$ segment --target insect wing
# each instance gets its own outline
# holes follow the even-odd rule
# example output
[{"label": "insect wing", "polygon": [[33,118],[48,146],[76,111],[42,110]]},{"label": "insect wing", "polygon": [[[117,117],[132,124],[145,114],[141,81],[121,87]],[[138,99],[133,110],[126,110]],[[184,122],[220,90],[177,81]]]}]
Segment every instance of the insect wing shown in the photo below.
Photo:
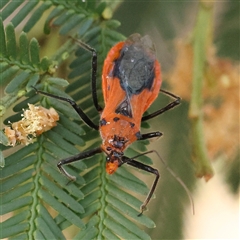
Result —
[{"label": "insect wing", "polygon": [[124,42],[120,42],[111,49],[104,63],[103,74],[103,80],[102,85],[105,104],[105,109],[110,113],[115,112],[140,121],[144,112],[146,111],[158,95],[161,84],[161,76],[160,65],[156,59],[154,45],[148,36],[142,37],[138,34],[133,34]]}]

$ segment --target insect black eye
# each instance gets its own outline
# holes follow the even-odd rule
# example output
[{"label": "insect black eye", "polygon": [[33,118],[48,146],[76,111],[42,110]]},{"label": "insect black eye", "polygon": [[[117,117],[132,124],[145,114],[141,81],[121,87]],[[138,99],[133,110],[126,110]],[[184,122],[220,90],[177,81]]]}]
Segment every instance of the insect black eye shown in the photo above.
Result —
[{"label": "insect black eye", "polygon": [[104,126],[108,123],[107,122],[104,118],[100,120],[100,126]]},{"label": "insect black eye", "polygon": [[111,147],[107,147],[106,149],[107,151],[111,151],[113,149]]},{"label": "insect black eye", "polygon": [[107,163],[108,162],[110,161],[110,157],[107,156],[106,159]]}]

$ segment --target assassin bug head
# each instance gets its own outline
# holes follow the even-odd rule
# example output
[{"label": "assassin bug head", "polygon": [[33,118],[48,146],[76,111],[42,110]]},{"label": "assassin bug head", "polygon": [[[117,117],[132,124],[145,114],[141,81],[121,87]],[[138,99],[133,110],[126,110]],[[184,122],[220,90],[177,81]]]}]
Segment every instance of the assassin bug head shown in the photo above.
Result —
[{"label": "assassin bug head", "polygon": [[123,153],[120,152],[112,151],[111,154],[106,157],[106,172],[109,174],[113,174],[118,168],[119,167],[123,164],[122,159]]},{"label": "assassin bug head", "polygon": [[109,139],[107,143],[102,145],[102,147],[103,151],[107,154],[106,161],[106,172],[109,174],[113,174],[117,169],[119,167],[123,164],[122,158],[123,156],[123,150],[124,150],[126,146],[124,145],[129,141],[124,138],[125,137],[120,137],[116,135],[113,136],[113,137]]}]

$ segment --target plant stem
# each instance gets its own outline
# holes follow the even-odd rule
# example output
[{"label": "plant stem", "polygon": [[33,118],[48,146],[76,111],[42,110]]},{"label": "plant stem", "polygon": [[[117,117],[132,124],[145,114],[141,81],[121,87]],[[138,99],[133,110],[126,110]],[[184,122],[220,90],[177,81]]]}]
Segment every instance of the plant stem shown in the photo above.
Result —
[{"label": "plant stem", "polygon": [[193,45],[193,50],[194,54],[193,61],[193,78],[192,93],[190,105],[189,116],[191,123],[192,130],[193,150],[195,160],[197,176],[200,177],[205,177],[205,180],[209,180],[213,175],[213,170],[210,162],[208,157],[207,150],[205,142],[204,134],[202,104],[203,106],[202,92],[204,76],[205,65],[207,49],[211,41],[212,20],[213,10],[213,3],[209,3],[201,1],[194,34]]}]

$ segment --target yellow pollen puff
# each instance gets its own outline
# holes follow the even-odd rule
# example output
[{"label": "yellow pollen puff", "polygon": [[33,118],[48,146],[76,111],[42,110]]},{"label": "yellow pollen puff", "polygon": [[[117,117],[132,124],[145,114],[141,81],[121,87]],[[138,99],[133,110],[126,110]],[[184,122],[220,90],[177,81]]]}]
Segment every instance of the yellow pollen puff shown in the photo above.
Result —
[{"label": "yellow pollen puff", "polygon": [[22,119],[19,121],[11,124],[11,127],[5,127],[5,134],[8,138],[9,142],[9,145],[14,146],[17,144],[22,144],[27,145],[30,143],[32,143],[35,137],[42,134],[42,133],[47,131],[56,126],[58,124],[56,123],[59,119],[59,116],[55,109],[51,108],[47,109],[41,106],[35,106],[32,104],[28,104],[29,108],[28,110],[23,110]]}]

